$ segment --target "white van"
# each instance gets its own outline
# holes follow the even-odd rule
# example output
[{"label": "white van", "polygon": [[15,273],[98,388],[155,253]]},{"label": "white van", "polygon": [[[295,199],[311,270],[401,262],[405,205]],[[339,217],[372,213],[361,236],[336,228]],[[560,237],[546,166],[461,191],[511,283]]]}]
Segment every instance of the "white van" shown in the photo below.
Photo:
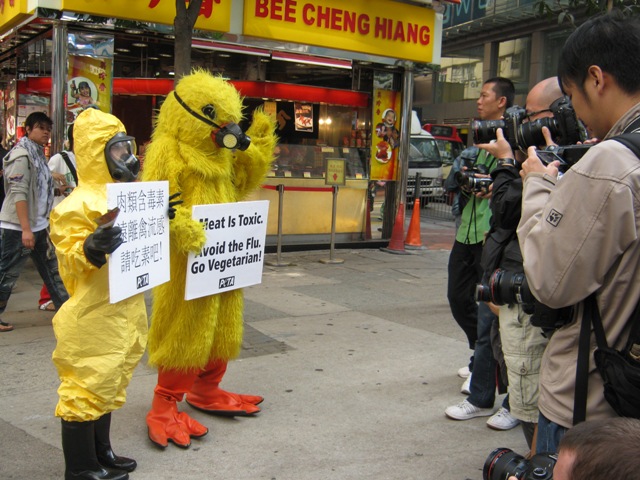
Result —
[{"label": "white van", "polygon": [[412,111],[408,173],[407,184],[407,205],[412,205],[415,199],[416,174],[420,174],[420,187],[419,196],[421,205],[425,205],[431,199],[442,197],[444,193],[443,184],[443,162],[436,141],[432,135],[421,127],[419,119],[416,111]]}]

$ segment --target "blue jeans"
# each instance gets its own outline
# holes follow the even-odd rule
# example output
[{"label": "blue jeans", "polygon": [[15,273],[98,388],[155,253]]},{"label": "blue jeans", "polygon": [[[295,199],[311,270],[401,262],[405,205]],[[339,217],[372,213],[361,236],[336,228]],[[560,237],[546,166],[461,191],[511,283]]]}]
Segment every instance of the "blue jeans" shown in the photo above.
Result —
[{"label": "blue jeans", "polygon": [[[473,368],[470,389],[471,393],[467,400],[476,407],[483,408],[490,408],[494,406],[497,382],[497,375],[496,363],[491,345],[491,327],[493,322],[497,320],[495,316],[484,302],[479,302],[478,306],[477,325],[477,340],[475,344]],[[508,410],[508,401],[506,396],[503,404]]]},{"label": "blue jeans", "polygon": [[35,246],[33,250],[26,249],[22,243],[22,232],[8,229],[1,229],[0,284],[0,314],[4,312],[11,294],[28,257],[30,256],[46,286],[54,304],[58,309],[69,297],[59,274],[57,260],[46,229],[38,232],[34,232]]},{"label": "blue jeans", "polygon": [[548,419],[540,412],[538,422],[538,428],[536,446],[536,453],[543,453],[547,452],[554,453],[558,452],[558,446],[562,438],[569,428],[564,427],[553,422]]}]

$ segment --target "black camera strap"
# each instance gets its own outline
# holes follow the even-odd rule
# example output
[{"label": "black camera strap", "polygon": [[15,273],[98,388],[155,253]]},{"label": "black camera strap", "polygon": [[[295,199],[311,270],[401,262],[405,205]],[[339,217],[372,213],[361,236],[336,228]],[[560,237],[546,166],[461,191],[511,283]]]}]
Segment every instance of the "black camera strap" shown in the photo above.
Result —
[{"label": "black camera strap", "polygon": [[75,181],[76,185],[78,185],[78,181],[76,169],[66,151],[61,151],[60,154],[70,171]]}]

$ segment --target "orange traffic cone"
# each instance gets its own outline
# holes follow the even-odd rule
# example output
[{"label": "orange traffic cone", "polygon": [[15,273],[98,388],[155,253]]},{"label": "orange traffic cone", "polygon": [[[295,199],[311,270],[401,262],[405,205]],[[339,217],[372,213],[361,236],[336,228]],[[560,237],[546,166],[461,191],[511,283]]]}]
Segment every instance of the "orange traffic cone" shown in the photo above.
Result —
[{"label": "orange traffic cone", "polygon": [[405,208],[403,203],[400,203],[398,209],[389,245],[380,249],[384,251],[397,254],[407,254],[404,244],[404,216]]},{"label": "orange traffic cone", "polygon": [[409,226],[407,236],[405,242],[405,247],[412,249],[422,249],[424,248],[421,241],[420,226],[420,199],[416,198],[414,204],[412,215]]}]

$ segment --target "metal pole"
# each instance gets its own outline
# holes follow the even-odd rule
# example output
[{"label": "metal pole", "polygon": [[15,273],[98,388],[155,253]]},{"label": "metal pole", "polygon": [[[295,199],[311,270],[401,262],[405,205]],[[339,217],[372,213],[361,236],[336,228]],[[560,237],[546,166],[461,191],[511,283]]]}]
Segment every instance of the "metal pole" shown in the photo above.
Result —
[{"label": "metal pole", "polygon": [[[408,173],[409,150],[410,146],[411,117],[412,113],[414,84],[413,67],[413,62],[405,62],[403,76],[402,99],[402,114],[400,126],[400,133],[399,156],[400,165],[398,183],[400,188],[396,190],[396,203],[399,207],[400,204],[404,205],[406,201],[406,196]],[[416,196],[419,187],[416,184]]]},{"label": "metal pole", "polygon": [[330,252],[330,257],[327,259],[320,260],[321,263],[330,264],[340,264],[345,263],[343,259],[334,259],[335,239],[336,222],[337,212],[337,206],[338,186],[334,184],[333,189],[332,216],[331,229]]},{"label": "metal pole", "polygon": [[284,186],[282,183],[277,186],[278,196],[278,222],[277,245],[277,253],[276,262],[272,262],[270,261],[264,263],[268,264],[266,265],[280,267],[293,265],[290,263],[281,261],[282,240],[283,218],[283,208]]},{"label": "metal pole", "polygon": [[65,98],[67,71],[67,45],[68,41],[67,36],[67,26],[65,22],[58,21],[54,21],[52,40],[52,85],[51,108],[51,118],[53,122],[53,128],[51,140],[51,154],[57,153],[63,149],[66,123]]}]

